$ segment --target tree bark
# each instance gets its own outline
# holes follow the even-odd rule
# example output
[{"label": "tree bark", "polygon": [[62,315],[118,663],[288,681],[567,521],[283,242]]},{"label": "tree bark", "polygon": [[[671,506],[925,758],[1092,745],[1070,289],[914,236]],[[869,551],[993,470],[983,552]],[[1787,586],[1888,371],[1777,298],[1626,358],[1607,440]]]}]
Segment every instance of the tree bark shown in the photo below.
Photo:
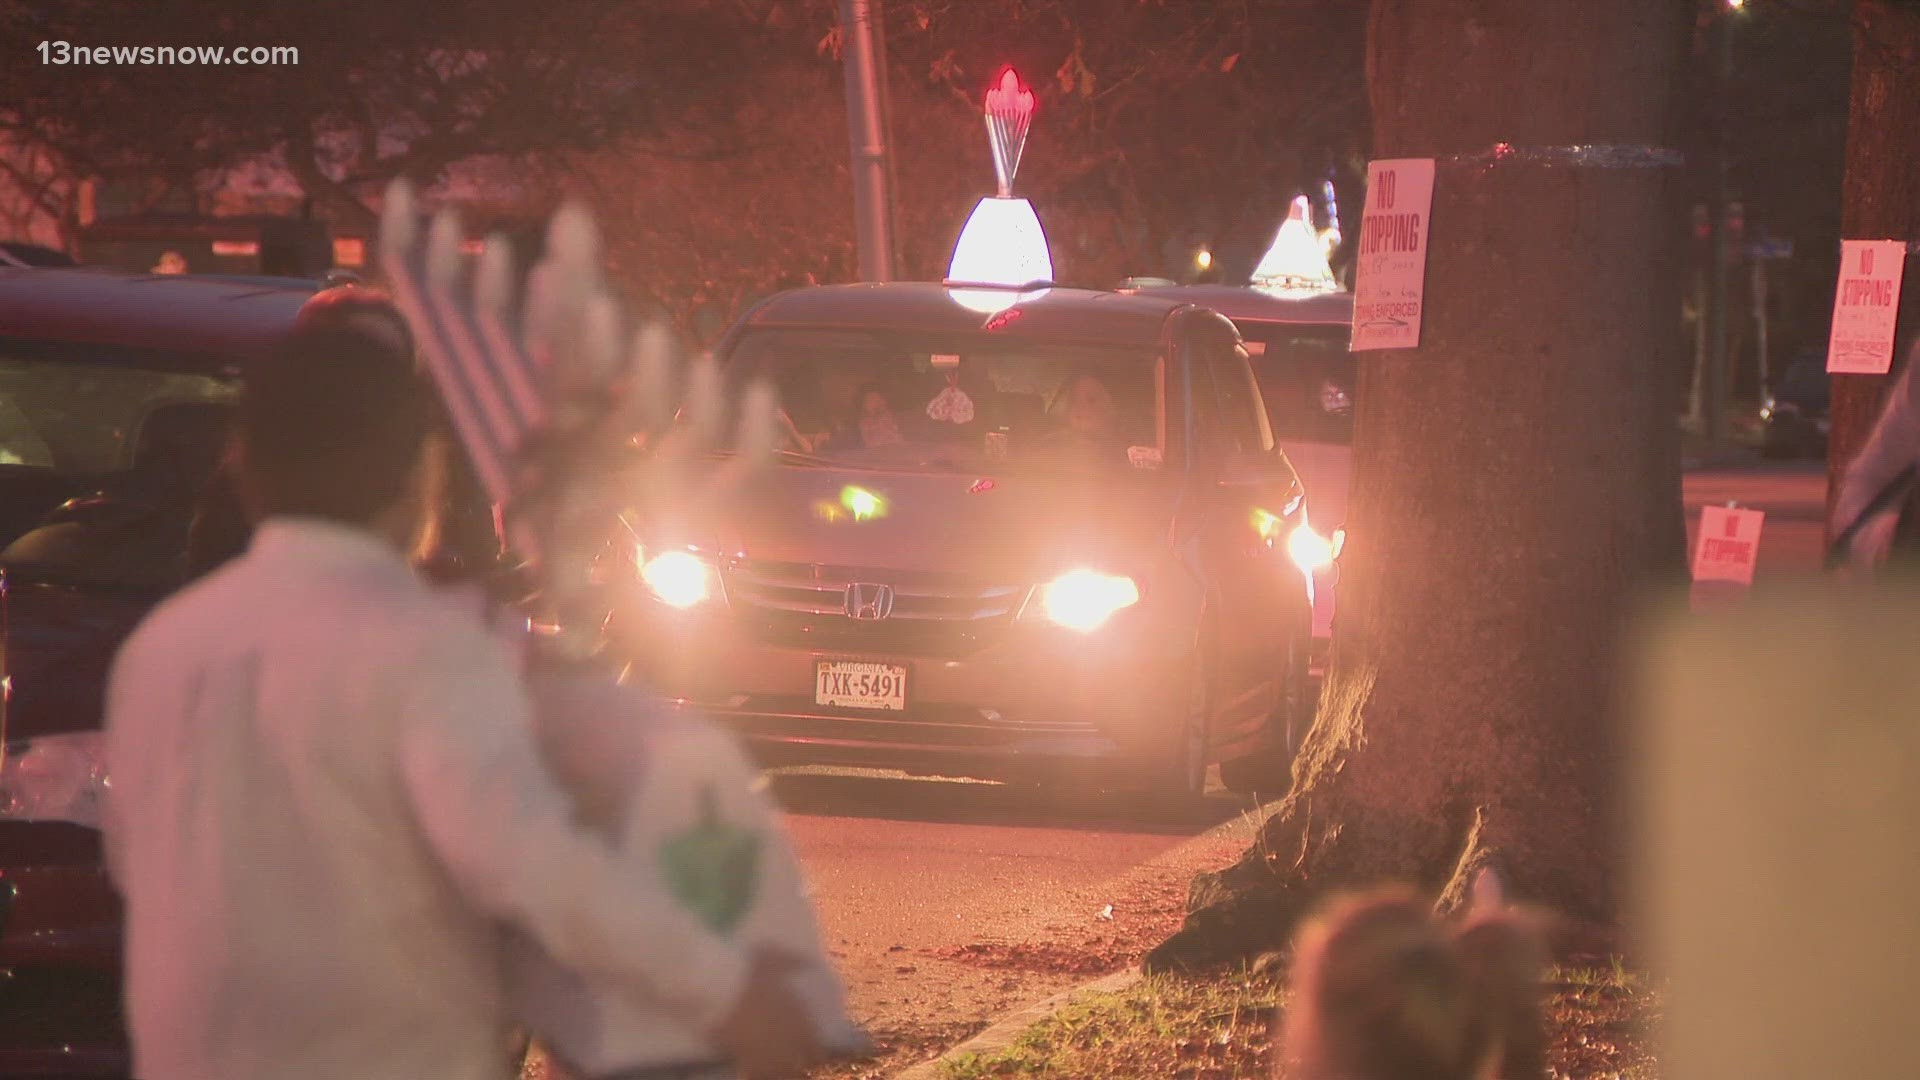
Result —
[{"label": "tree bark", "polygon": [[[1621,834],[1614,808],[1616,638],[1640,585],[1684,566],[1678,439],[1672,408],[1677,290],[1664,213],[1667,169],[1527,164],[1531,148],[1602,144],[1660,147],[1690,7],[1680,0],[1376,0],[1368,47],[1377,158],[1440,158],[1431,217],[1422,345],[1416,350],[1363,353],[1339,635],[1319,718],[1294,766],[1294,788],[1233,867],[1195,879],[1185,927],[1148,957],[1149,968],[1202,963],[1283,945],[1306,907],[1331,891],[1391,881],[1411,883],[1453,904],[1477,867],[1497,863],[1514,893],[1591,921],[1614,916]],[[1489,150],[1509,142],[1519,163],[1467,168],[1445,159]]]},{"label": "tree bark", "polygon": [[[1856,0],[1853,16],[1854,58],[1843,191],[1843,237],[1851,239],[1895,239],[1911,243],[1920,240],[1920,163],[1914,159],[1913,134],[1920,125],[1920,5],[1896,0]],[[1831,376],[1828,507],[1830,519],[1839,479],[1873,428],[1892,376],[1839,374]],[[1903,277],[1893,371],[1897,372],[1906,361],[1909,344],[1920,331],[1920,266],[1909,265]]]}]

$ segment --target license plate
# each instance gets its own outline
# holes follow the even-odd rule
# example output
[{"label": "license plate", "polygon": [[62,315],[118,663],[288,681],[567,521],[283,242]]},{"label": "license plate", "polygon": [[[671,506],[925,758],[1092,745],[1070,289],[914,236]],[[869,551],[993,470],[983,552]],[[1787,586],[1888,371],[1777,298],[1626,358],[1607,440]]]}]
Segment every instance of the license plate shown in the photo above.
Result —
[{"label": "license plate", "polygon": [[815,701],[817,705],[857,709],[903,711],[906,707],[906,685],[907,669],[903,666],[874,662],[850,661],[819,661],[816,665]]}]

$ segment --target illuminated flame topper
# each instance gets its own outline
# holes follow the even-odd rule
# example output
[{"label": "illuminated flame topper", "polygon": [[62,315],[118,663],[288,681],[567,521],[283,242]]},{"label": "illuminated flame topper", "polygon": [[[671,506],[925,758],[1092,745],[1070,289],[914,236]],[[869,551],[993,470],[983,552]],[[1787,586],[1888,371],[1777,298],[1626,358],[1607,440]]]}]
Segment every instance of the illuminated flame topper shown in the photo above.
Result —
[{"label": "illuminated flame topper", "polygon": [[989,135],[1000,197],[1010,196],[1029,131],[1036,101],[1031,90],[1022,87],[1015,71],[1009,66],[1001,72],[997,85],[987,92],[985,107],[985,119]]},{"label": "illuminated flame topper", "polygon": [[1283,223],[1272,245],[1262,258],[1251,278],[1255,288],[1286,290],[1291,289],[1331,289],[1336,287],[1324,247],[1312,227],[1311,205],[1304,195],[1293,200],[1287,220]]}]

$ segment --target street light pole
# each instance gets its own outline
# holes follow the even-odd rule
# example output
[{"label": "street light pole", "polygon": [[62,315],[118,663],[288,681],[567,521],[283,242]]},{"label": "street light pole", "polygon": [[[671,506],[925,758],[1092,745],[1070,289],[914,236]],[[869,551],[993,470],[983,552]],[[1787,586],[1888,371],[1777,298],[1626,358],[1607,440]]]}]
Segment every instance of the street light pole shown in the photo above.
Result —
[{"label": "street light pole", "polygon": [[1728,437],[1728,356],[1731,242],[1729,226],[1730,188],[1729,120],[1733,69],[1732,37],[1734,28],[1733,21],[1743,4],[1737,0],[1730,0],[1717,21],[1718,56],[1714,164],[1714,189],[1710,233],[1710,263],[1707,338],[1703,400],[1707,436],[1717,442]]},{"label": "street light pole", "polygon": [[888,156],[880,81],[884,76],[876,64],[875,25],[881,0],[840,0],[853,180],[860,279],[871,282],[889,281],[893,277]]}]

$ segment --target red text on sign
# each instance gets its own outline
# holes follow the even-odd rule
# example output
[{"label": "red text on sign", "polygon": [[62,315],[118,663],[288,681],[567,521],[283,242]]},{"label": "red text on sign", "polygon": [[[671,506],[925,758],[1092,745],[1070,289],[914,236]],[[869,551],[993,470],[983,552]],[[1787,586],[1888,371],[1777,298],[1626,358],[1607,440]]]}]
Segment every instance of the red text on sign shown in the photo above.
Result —
[{"label": "red text on sign", "polygon": [[1754,544],[1748,541],[1715,537],[1704,540],[1703,561],[1711,563],[1727,563],[1743,565],[1754,559]]},{"label": "red text on sign", "polygon": [[1892,282],[1884,279],[1847,279],[1842,286],[1842,306],[1869,306],[1890,307],[1894,304],[1895,294]]},{"label": "red text on sign", "polygon": [[1366,216],[1362,225],[1360,254],[1365,255],[1387,252],[1415,252],[1421,249],[1421,214],[1379,214]]}]

